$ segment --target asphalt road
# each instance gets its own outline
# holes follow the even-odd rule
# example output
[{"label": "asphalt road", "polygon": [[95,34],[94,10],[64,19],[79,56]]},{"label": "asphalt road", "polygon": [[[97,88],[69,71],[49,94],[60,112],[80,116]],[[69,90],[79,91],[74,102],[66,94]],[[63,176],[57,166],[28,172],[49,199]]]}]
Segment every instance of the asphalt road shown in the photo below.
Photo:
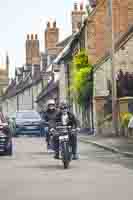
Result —
[{"label": "asphalt road", "polygon": [[14,155],[11,157],[0,157],[0,200],[90,200],[133,200],[133,158],[128,158],[102,150],[96,147],[86,144],[81,143],[79,148],[80,152],[80,160],[71,162],[70,169],[64,171],[61,161],[55,160],[54,161],[52,153],[51,155],[46,152],[45,146],[44,139],[34,138],[19,138],[14,140]]}]

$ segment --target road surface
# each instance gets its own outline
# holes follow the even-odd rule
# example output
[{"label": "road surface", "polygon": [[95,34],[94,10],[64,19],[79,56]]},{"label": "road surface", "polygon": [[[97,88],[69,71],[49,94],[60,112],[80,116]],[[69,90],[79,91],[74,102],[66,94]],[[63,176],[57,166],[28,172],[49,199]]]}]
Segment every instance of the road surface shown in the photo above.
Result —
[{"label": "road surface", "polygon": [[46,148],[45,146],[44,139],[36,138],[28,138],[22,137],[14,140],[14,155],[11,157],[0,157],[0,199],[3,200],[90,200],[133,200],[133,158],[127,158],[120,155],[111,153],[88,144],[80,143],[79,147],[80,151],[80,159],[77,161],[72,161],[71,164],[70,169],[64,171],[61,161],[53,159],[53,155],[46,152]]}]

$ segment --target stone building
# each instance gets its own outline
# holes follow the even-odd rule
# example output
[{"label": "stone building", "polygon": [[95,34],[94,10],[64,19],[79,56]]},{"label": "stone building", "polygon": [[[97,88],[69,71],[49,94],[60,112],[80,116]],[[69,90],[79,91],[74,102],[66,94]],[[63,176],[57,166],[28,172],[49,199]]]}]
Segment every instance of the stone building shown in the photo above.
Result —
[{"label": "stone building", "polygon": [[0,98],[2,96],[9,83],[9,58],[7,54],[6,57],[5,65],[1,65],[0,68]]}]

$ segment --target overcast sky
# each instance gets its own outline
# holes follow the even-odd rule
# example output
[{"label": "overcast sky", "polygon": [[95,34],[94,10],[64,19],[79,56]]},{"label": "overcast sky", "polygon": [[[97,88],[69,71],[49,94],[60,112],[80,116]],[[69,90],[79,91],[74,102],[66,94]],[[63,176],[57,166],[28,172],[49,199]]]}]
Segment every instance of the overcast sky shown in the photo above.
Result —
[{"label": "overcast sky", "polygon": [[[10,58],[10,71],[13,76],[15,67],[22,66],[25,62],[25,41],[27,33],[37,33],[39,36],[42,51],[44,48],[44,31],[46,26],[46,22],[49,20],[56,19],[57,23],[61,30],[60,33],[61,39],[70,34],[71,30],[71,22],[70,13],[73,7],[75,0],[1,0],[0,7],[0,64],[4,64],[4,59],[1,58],[7,50]],[[81,2],[84,0],[77,0],[77,2]]]}]

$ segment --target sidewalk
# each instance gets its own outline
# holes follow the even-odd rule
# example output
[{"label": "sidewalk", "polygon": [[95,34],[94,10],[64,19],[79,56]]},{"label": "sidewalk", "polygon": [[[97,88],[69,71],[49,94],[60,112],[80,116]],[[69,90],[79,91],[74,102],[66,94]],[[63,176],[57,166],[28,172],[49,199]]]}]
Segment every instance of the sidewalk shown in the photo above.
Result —
[{"label": "sidewalk", "polygon": [[133,157],[133,138],[117,137],[110,137],[96,136],[81,134],[79,136],[79,140],[82,142],[91,144],[99,147],[112,152],[121,154],[128,157]]}]

